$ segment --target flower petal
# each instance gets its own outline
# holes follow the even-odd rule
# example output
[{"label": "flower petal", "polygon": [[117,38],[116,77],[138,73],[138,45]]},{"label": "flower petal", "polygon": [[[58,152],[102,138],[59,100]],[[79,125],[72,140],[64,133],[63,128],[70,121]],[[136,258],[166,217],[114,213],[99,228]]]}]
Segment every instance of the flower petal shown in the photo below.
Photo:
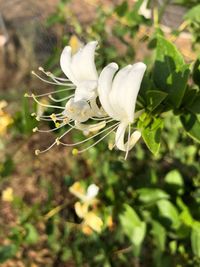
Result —
[{"label": "flower petal", "polygon": [[97,41],[92,41],[87,44],[82,48],[75,54],[72,57],[71,65],[71,69],[77,81],[82,82],[80,81],[89,80],[97,80],[98,78],[98,76],[94,60],[95,54],[95,50],[98,43]]},{"label": "flower petal", "polygon": [[109,116],[117,120],[119,119],[116,113],[112,108],[109,97],[112,87],[112,83],[115,72],[118,70],[118,65],[115,63],[111,63],[105,67],[102,71],[99,77],[98,84],[98,92],[100,101],[103,108],[107,113]]},{"label": "flower petal", "polygon": [[86,196],[88,200],[90,200],[96,197],[99,191],[99,187],[94,184],[91,184],[87,189]]},{"label": "flower petal", "polygon": [[124,86],[124,84],[131,69],[132,65],[128,65],[120,70],[116,75],[114,78],[111,92],[109,96],[110,102],[113,109],[117,113],[120,120],[122,120],[127,117],[126,114],[124,107],[121,104],[121,95],[127,94],[126,93]]},{"label": "flower petal", "polygon": [[125,79],[124,84],[125,92],[123,92],[119,94],[119,98],[121,102],[121,108],[122,106],[125,110],[128,118],[128,122],[133,122],[134,120],[134,114],[137,96],[139,91],[144,73],[146,69],[146,65],[144,63],[140,62],[139,63],[133,64],[131,69],[126,80]]},{"label": "flower petal", "polygon": [[117,148],[122,151],[128,151],[132,149],[133,147],[137,142],[140,138],[141,136],[141,132],[137,131],[139,130],[134,131],[130,137],[130,141],[129,139],[126,143],[125,140],[125,133],[128,126],[128,124],[123,122],[118,126],[117,132],[116,130],[115,143]]},{"label": "flower petal", "polygon": [[99,233],[101,232],[103,226],[103,222],[100,217],[99,217],[93,212],[91,211],[87,213],[84,217],[84,223],[89,226],[95,231]]},{"label": "flower petal", "polygon": [[73,84],[77,85],[78,81],[76,80],[71,68],[71,48],[70,46],[66,46],[63,50],[61,54],[60,60],[60,64],[61,68],[64,73],[69,79],[70,80],[71,80]]}]

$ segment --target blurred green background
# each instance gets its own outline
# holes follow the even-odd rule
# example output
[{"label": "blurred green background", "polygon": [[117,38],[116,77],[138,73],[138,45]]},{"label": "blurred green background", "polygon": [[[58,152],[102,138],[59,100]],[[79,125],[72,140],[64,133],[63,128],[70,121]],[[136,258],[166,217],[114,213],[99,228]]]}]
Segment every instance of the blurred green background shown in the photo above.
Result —
[{"label": "blurred green background", "polygon": [[[76,50],[80,45],[92,40],[99,40],[98,58],[96,62],[98,70],[114,60],[121,66],[141,60],[151,69],[155,59],[155,36],[158,31],[175,44],[187,63],[192,63],[199,57],[200,23],[200,6],[198,0],[152,1],[66,0],[47,0],[43,1],[21,0],[0,1],[0,186],[0,267],[15,267],[54,267],[92,266],[107,267],[115,266],[152,267],[200,267],[200,146],[198,142],[189,138],[185,132],[176,113],[169,111],[162,114],[164,125],[159,153],[153,156],[141,139],[129,154],[128,160],[124,161],[124,155],[120,151],[108,149],[108,143],[112,142],[113,135],[79,156],[72,156],[72,150],[58,145],[37,158],[34,153],[35,149],[47,147],[57,136],[53,134],[32,133],[32,129],[40,124],[31,116],[31,112],[47,112],[38,108],[33,102],[23,97],[25,92],[45,93],[54,90],[53,86],[44,83],[31,75],[31,70],[36,70],[41,65],[55,74],[62,75],[59,65],[59,56],[64,46],[69,44]],[[76,197],[77,193],[85,194],[87,187],[95,183],[99,188],[99,193],[94,201],[90,204],[88,217],[81,218],[74,204],[82,201]],[[75,132],[66,137],[66,141],[80,141],[83,136],[79,133]],[[199,91],[199,76],[194,79]],[[51,124],[41,124],[42,127],[53,128]]]}]

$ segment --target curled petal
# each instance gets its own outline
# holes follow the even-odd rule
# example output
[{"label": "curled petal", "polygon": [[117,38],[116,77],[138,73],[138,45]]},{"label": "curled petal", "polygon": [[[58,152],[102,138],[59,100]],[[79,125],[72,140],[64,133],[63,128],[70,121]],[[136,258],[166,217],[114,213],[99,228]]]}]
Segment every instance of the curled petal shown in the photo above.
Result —
[{"label": "curled petal", "polygon": [[125,133],[128,126],[128,125],[129,124],[121,122],[116,132],[115,141],[116,146],[119,150],[124,151],[128,151],[132,149],[133,147],[137,142],[140,138],[141,136],[141,132],[137,130],[132,133],[129,140],[126,143],[125,140]]},{"label": "curled petal", "polygon": [[91,184],[87,189],[86,196],[88,200],[90,200],[96,197],[99,191],[99,187],[94,184]]},{"label": "curled petal", "polygon": [[141,84],[144,73],[146,69],[146,65],[144,63],[140,62],[139,63],[133,64],[131,69],[124,83],[125,92],[121,92],[119,95],[119,98],[121,102],[121,107],[123,107],[124,108],[127,115],[129,123],[134,121],[134,116],[136,101]]},{"label": "curled petal", "polygon": [[102,106],[109,116],[117,120],[120,119],[116,116],[116,112],[113,109],[111,105],[111,100],[109,99],[109,95],[111,91],[112,87],[112,83],[114,75],[118,69],[118,65],[115,63],[111,63],[105,67],[102,71],[99,77],[98,88],[99,98]]},{"label": "curled petal", "polygon": [[78,82],[75,77],[72,71],[71,66],[71,48],[70,46],[66,46],[63,50],[60,58],[60,64],[61,68],[64,73],[69,79],[70,81],[71,79],[72,83],[76,85]]},{"label": "curled petal", "polygon": [[71,65],[71,69],[76,79],[76,80],[80,81],[89,80],[97,80],[98,78],[98,76],[94,60],[95,52],[96,47],[98,43],[97,41],[92,41],[87,44],[82,48],[74,55],[72,56]]}]

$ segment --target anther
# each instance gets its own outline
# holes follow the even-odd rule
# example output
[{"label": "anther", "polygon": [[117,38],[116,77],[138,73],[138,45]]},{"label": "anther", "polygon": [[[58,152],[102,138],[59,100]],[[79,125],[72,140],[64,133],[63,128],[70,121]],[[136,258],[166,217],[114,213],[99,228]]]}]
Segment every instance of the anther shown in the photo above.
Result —
[{"label": "anther", "polygon": [[40,71],[44,71],[44,68],[40,66],[38,69]]},{"label": "anther", "polygon": [[58,139],[57,137],[55,141],[57,145],[60,145],[59,137]]},{"label": "anther", "polygon": [[40,153],[40,150],[35,150],[35,154],[37,157]]},{"label": "anther", "polygon": [[38,116],[36,116],[36,120],[39,121],[40,121],[40,117]]},{"label": "anther", "polygon": [[32,128],[34,129],[31,131],[36,132],[38,131],[38,127],[34,127],[36,128]]},{"label": "anther", "polygon": [[36,116],[36,113],[32,113],[31,115],[32,117]]},{"label": "anther", "polygon": [[27,93],[26,94],[25,92],[24,97],[30,97],[32,96]]},{"label": "anther", "polygon": [[72,155],[77,156],[79,152],[78,149],[74,148],[72,151]]},{"label": "anther", "polygon": [[55,114],[53,112],[50,116],[50,118],[54,121],[52,122],[56,122],[56,118],[57,119]]}]

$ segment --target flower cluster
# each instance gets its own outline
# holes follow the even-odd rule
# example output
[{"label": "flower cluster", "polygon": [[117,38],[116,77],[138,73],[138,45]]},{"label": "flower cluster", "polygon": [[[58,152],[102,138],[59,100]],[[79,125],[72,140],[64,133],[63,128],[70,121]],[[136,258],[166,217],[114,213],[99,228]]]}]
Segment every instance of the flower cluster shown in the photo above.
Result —
[{"label": "flower cluster", "polygon": [[[116,63],[110,63],[98,74],[95,64],[95,51],[98,43],[93,41],[88,43],[73,54],[71,46],[66,46],[63,51],[60,58],[60,65],[63,72],[67,78],[56,77],[51,72],[45,72],[43,68],[38,68],[42,73],[47,76],[50,80],[45,79],[33,72],[38,78],[48,83],[65,87],[54,92],[38,95],[25,95],[33,98],[39,105],[57,110],[59,112],[48,115],[33,114],[38,120],[53,121],[56,127],[48,131],[55,131],[63,127],[67,126],[66,131],[60,136],[46,149],[42,151],[36,150],[37,155],[45,152],[55,145],[61,144],[67,147],[73,147],[84,143],[100,135],[103,135],[90,146],[82,150],[73,149],[74,153],[80,153],[95,145],[110,134],[111,132],[115,132],[115,141],[114,145],[120,150],[125,152],[125,159],[129,151],[141,137],[141,133],[136,128],[131,134],[131,128],[136,118],[141,114],[141,110],[136,113],[135,109],[137,97],[146,67],[144,63],[140,62],[120,69]],[[90,136],[79,142],[72,144],[63,142],[63,137],[73,129],[81,130],[85,135],[90,134]],[[55,98],[52,94],[58,94],[69,91],[73,92],[61,98]],[[39,99],[47,97],[55,104],[46,104]],[[35,128],[34,131],[43,132],[47,131]],[[64,103],[65,106],[59,105],[59,103]]]},{"label": "flower cluster", "polygon": [[93,231],[100,233],[102,229],[103,225],[103,222],[101,218],[97,215],[95,211],[95,207],[98,201],[96,197],[99,191],[99,187],[94,184],[89,185],[86,191],[84,189],[80,183],[79,182],[75,182],[69,189],[70,192],[75,196],[81,200],[77,201],[74,206],[76,214],[81,220],[82,218],[82,222],[81,224],[83,233],[90,235]]}]

